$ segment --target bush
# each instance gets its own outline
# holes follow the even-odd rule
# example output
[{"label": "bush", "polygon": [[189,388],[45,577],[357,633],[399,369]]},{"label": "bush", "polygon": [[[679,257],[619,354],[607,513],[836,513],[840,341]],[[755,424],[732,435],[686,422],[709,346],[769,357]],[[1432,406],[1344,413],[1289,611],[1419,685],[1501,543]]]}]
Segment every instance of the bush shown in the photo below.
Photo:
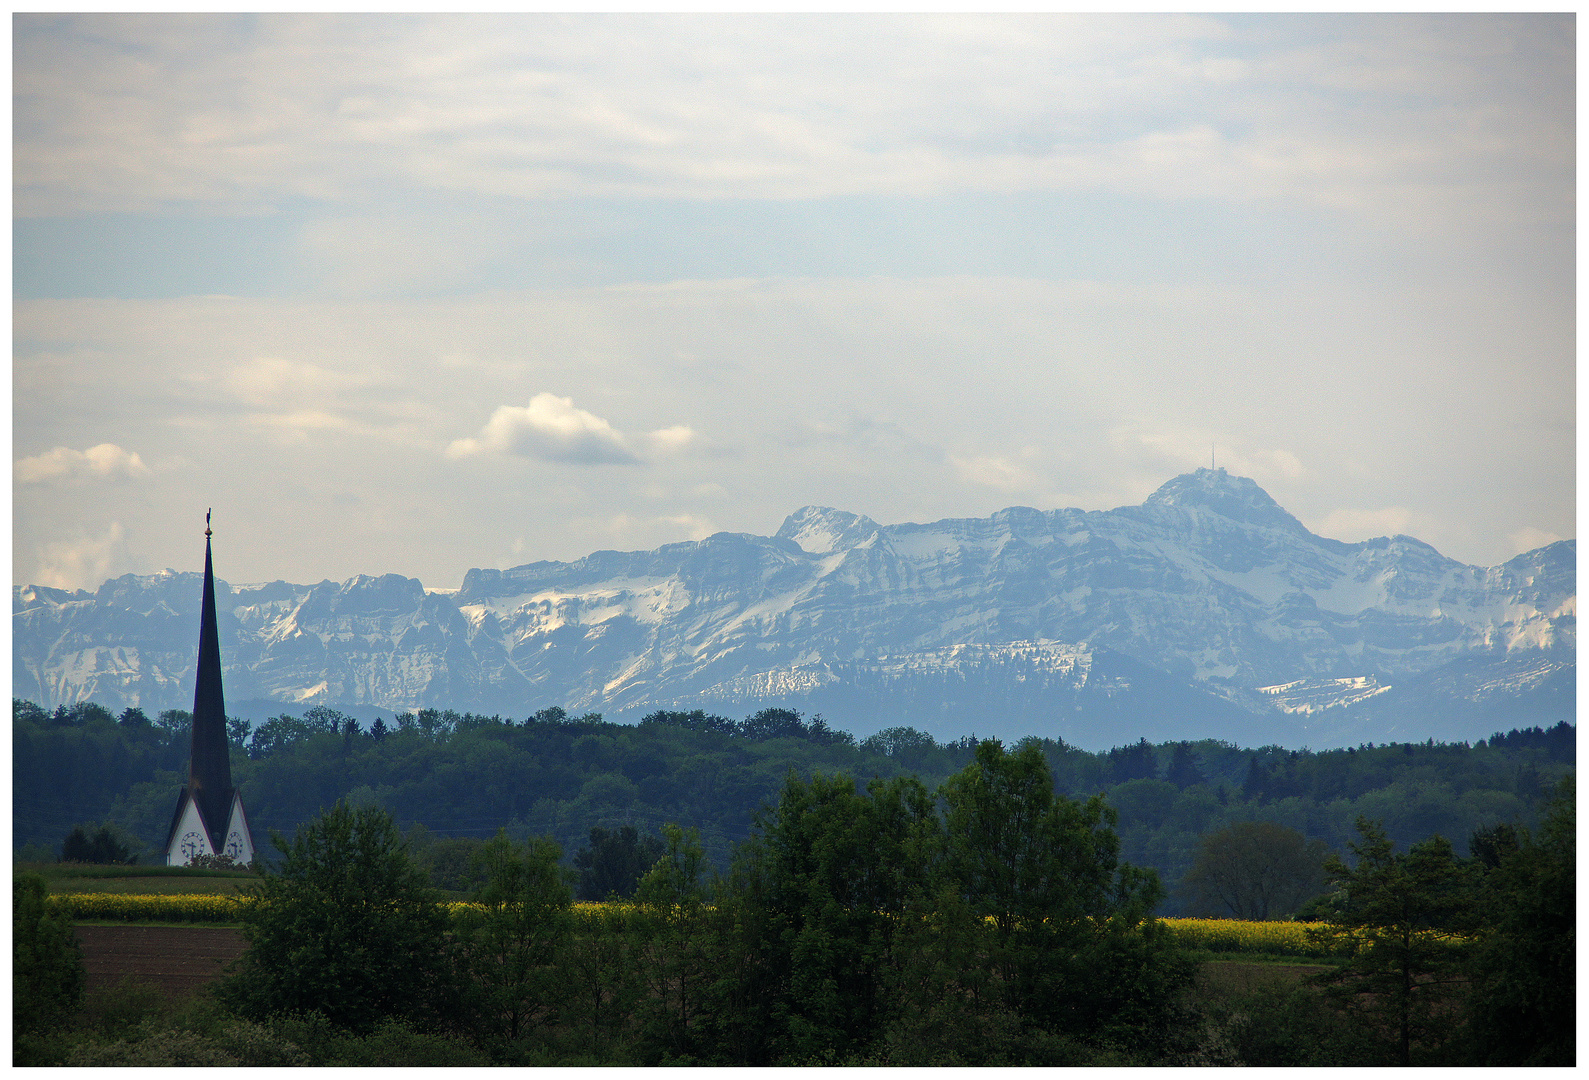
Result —
[{"label": "bush", "polygon": [[294,1044],[283,1039],[266,1027],[235,1019],[224,1025],[214,1035],[188,1029],[161,1029],[152,1024],[143,1025],[138,1038],[106,1044],[92,1044],[76,1047],[67,1055],[64,1064],[73,1067],[286,1067],[311,1065],[307,1055]]},{"label": "bush", "polygon": [[80,825],[75,827],[63,843],[61,861],[66,862],[101,864],[135,864],[137,860],[133,852],[133,843],[107,824],[102,824],[90,835],[87,827]]},{"label": "bush", "polygon": [[18,1032],[34,1032],[59,1023],[75,1012],[82,1003],[85,978],[81,950],[66,915],[47,904],[43,877],[32,873],[18,874],[13,883],[13,1007],[14,1029]]}]

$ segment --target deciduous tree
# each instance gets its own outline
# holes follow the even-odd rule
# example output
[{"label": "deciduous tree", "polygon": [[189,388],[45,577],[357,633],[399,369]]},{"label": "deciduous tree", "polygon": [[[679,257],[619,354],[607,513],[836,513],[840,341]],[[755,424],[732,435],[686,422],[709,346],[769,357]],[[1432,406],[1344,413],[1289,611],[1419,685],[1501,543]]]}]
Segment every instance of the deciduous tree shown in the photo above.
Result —
[{"label": "deciduous tree", "polygon": [[1287,917],[1322,889],[1328,848],[1319,840],[1310,841],[1295,830],[1269,822],[1241,822],[1200,837],[1195,863],[1184,879],[1182,888],[1196,912],[1262,920]]},{"label": "deciduous tree", "polygon": [[632,896],[639,881],[664,853],[666,844],[659,838],[651,835],[642,839],[634,827],[626,825],[617,830],[609,830],[598,826],[590,828],[590,844],[575,855],[574,865],[578,873],[578,898],[587,901],[600,901],[614,895],[624,899]]},{"label": "deciduous tree", "polygon": [[245,1015],[261,1019],[280,1013],[320,1013],[339,1026],[366,1033],[386,1018],[433,1021],[438,1000],[445,996],[447,965],[444,950],[448,920],[424,872],[412,862],[389,814],[377,808],[352,809],[343,801],[300,828],[291,843],[273,832],[274,845],[285,853],[281,864],[247,889],[254,901],[241,907],[243,934],[250,944],[234,976],[223,985],[221,995]]},{"label": "deciduous tree", "polygon": [[560,866],[561,850],[553,841],[534,837],[519,845],[500,832],[474,856],[487,875],[487,881],[472,897],[483,909],[465,914],[462,930],[468,973],[467,1005],[487,1034],[516,1041],[528,1026],[555,1013],[564,988],[554,963],[569,936],[572,899],[566,873]]}]

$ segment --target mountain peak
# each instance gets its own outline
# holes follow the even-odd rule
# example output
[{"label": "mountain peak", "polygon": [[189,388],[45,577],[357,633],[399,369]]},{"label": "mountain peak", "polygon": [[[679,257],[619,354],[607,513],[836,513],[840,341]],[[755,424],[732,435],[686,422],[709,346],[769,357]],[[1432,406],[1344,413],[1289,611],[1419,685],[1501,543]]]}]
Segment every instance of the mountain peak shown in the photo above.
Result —
[{"label": "mountain peak", "polygon": [[1234,521],[1280,528],[1303,533],[1307,533],[1306,527],[1280,506],[1250,478],[1230,475],[1225,469],[1198,468],[1195,472],[1179,475],[1165,483],[1144,502],[1143,506],[1207,510]]},{"label": "mountain peak", "polygon": [[824,554],[853,547],[880,530],[880,526],[869,517],[826,507],[806,506],[789,515],[775,536],[792,541],[810,554]]}]

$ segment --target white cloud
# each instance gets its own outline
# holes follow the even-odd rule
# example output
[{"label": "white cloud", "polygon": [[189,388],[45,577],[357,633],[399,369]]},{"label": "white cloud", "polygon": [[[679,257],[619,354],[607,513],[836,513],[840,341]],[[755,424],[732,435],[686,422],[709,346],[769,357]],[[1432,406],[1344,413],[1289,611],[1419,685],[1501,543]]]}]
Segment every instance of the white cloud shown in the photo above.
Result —
[{"label": "white cloud", "polygon": [[659,453],[673,453],[680,452],[698,443],[698,436],[689,426],[676,425],[650,432],[645,437],[647,442]]},{"label": "white cloud", "polygon": [[[294,198],[336,202],[407,189],[520,198],[587,196],[801,199],[851,194],[1088,189],[1236,199],[1288,198],[1389,217],[1462,211],[1569,219],[1573,156],[1571,16],[1292,19],[1067,15],[933,16],[928,15],[272,16],[20,16],[17,24],[15,189],[19,215],[135,210],[197,204],[252,211]],[[330,248],[383,246],[390,260],[358,271],[402,280],[429,257],[365,218],[323,226],[310,241]]]},{"label": "white cloud", "polygon": [[102,537],[82,536],[46,543],[39,554],[37,583],[51,587],[69,590],[96,587],[111,576],[123,559],[124,530],[119,522],[112,522]]},{"label": "white cloud", "polygon": [[[1426,292],[1281,278],[1263,294],[967,277],[956,278],[770,279],[339,303],[319,299],[22,301],[16,304],[18,447],[46,448],[138,418],[142,453],[161,483],[100,484],[89,501],[66,485],[17,485],[14,547],[27,555],[76,526],[93,531],[115,518],[138,540],[140,565],[190,565],[193,556],[167,524],[235,494],[228,521],[328,513],[334,493],[356,493],[361,509],[284,544],[274,529],[245,530],[226,560],[235,580],[314,580],[389,569],[444,587],[523,537],[522,561],[578,557],[613,543],[611,516],[696,515],[725,530],[770,533],[799,505],[831,505],[890,522],[974,516],[1014,503],[1099,509],[1137,503],[1172,476],[1208,464],[1208,440],[1218,438],[1218,464],[1255,480],[1314,530],[1349,540],[1407,531],[1461,561],[1492,566],[1516,553],[1505,538],[1527,526],[1573,536],[1574,377],[1569,289],[1562,311],[1543,311],[1478,282],[1432,304]],[[252,414],[291,416],[314,408],[260,370],[248,381],[262,405],[243,402],[239,386],[193,382],[195,373],[233,371],[232,358],[291,357],[350,380],[321,412],[387,423],[402,439],[312,429],[308,443],[286,443]],[[576,454],[584,439],[587,457],[628,453],[646,468],[534,468],[532,490],[523,468],[493,468],[514,453]],[[682,453],[664,454],[646,433],[687,425],[697,434]],[[626,540],[643,549],[689,534],[661,521]],[[537,423],[527,401],[543,389],[567,427]],[[486,422],[501,403],[514,405],[494,427]],[[1029,478],[1049,484],[1006,496]],[[475,358],[462,372],[443,358]]]},{"label": "white cloud", "polygon": [[695,515],[685,514],[654,516],[633,516],[627,513],[621,513],[612,517],[607,524],[607,531],[614,541],[629,547],[672,542],[680,538],[699,541],[718,531],[711,520]]},{"label": "white cloud", "polygon": [[1391,506],[1377,509],[1340,508],[1330,511],[1317,523],[1305,521],[1311,531],[1319,535],[1351,542],[1383,536],[1404,535],[1428,535],[1426,526],[1430,524],[1424,517],[1404,507]]},{"label": "white cloud", "polygon": [[446,457],[457,459],[493,452],[582,464],[635,464],[640,460],[628,444],[628,440],[606,420],[574,405],[572,399],[544,392],[535,395],[525,407],[504,405],[497,408],[477,437],[456,440],[447,447]]},{"label": "white cloud", "polygon": [[368,372],[354,373],[330,369],[314,363],[272,356],[262,356],[234,367],[224,376],[224,385],[240,402],[259,407],[288,407],[310,403],[323,403],[328,399],[367,387],[371,380]]},{"label": "white cloud", "polygon": [[993,456],[964,457],[951,454],[948,459],[961,477],[974,483],[990,487],[1006,493],[1029,492],[1039,487],[1039,480],[1029,468],[1003,457]]},{"label": "white cloud", "polygon": [[1526,526],[1506,536],[1508,543],[1516,554],[1522,554],[1557,542],[1565,538],[1556,533],[1530,526]]},{"label": "white cloud", "polygon": [[121,480],[147,475],[148,471],[137,453],[110,443],[102,443],[80,452],[61,445],[43,454],[17,460],[14,464],[14,479],[21,484],[33,484],[87,478],[97,478]]}]

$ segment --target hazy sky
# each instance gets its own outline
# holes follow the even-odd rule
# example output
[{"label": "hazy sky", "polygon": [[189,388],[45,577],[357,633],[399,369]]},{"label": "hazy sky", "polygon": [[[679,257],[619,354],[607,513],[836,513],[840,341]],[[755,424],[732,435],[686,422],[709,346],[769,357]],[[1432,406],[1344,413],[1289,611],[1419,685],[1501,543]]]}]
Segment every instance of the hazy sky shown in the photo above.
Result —
[{"label": "hazy sky", "polygon": [[561,16],[16,16],[14,23],[14,580],[88,589],[119,573],[201,568],[204,509],[215,507],[217,573],[235,582],[399,573],[452,589],[466,571],[741,531],[768,534],[802,504],[834,505],[887,523],[982,515],[1005,506],[1113,508],[1209,460],[1253,478],[1316,532],[1348,540],[1406,531],[1467,562],[1490,564],[1575,532],[1574,17],[1570,16]]}]

